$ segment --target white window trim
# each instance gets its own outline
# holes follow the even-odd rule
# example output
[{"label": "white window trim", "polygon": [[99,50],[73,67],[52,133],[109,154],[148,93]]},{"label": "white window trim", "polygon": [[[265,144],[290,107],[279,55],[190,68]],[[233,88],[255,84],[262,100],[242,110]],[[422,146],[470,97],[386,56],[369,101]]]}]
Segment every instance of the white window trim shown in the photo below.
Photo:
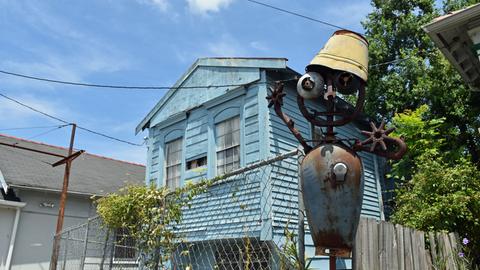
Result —
[{"label": "white window trim", "polygon": [[[173,189],[180,187],[181,183],[182,168],[183,158],[183,154],[184,148],[183,150],[184,139],[183,137],[179,137],[177,138],[164,143],[164,180],[165,178],[164,185],[165,187],[169,187],[168,184],[168,168],[175,166],[179,166],[179,169],[178,178]],[[178,141],[179,140],[181,140],[180,146],[180,150],[176,152],[180,152],[180,156],[179,161],[180,162],[173,165],[168,166],[168,144]]]},{"label": "white window trim", "polygon": [[[215,150],[214,152],[215,156],[215,167],[214,165],[215,173],[216,175],[220,175],[228,172],[224,169],[223,173],[219,173],[218,157],[218,153],[227,151],[230,149],[234,149],[238,147],[238,167],[232,169],[237,169],[241,167],[242,157],[242,149],[241,145],[242,141],[242,130],[241,125],[242,127],[241,115],[235,115],[233,116],[228,118],[221,121],[215,123],[214,128],[215,132],[214,136],[215,140],[214,142]],[[238,118],[238,129],[234,130],[234,131],[239,133],[238,143],[225,148],[219,150],[217,145],[218,141],[217,126],[225,122],[230,121],[237,118]]]}]

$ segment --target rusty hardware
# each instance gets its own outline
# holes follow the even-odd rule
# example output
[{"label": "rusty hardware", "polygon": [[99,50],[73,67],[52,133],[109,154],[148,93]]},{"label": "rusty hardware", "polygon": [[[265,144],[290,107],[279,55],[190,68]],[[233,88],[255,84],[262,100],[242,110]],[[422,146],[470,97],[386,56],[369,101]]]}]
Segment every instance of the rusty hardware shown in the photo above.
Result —
[{"label": "rusty hardware", "polygon": [[407,147],[403,140],[393,137],[387,136],[396,129],[392,127],[392,128],[385,129],[385,123],[386,122],[382,121],[378,129],[372,121],[370,124],[372,131],[361,131],[362,134],[368,136],[366,140],[362,141],[357,140],[353,147],[354,151],[365,151],[370,152],[383,157],[394,160],[400,160],[407,151]]},{"label": "rusty hardware", "polygon": [[[283,100],[286,95],[283,83],[277,83],[275,87],[270,89],[270,94],[266,97],[269,101],[268,108],[272,107],[302,146],[306,155],[300,166],[300,182],[305,210],[317,255],[328,255],[332,257],[350,257],[360,216],[363,194],[363,167],[358,152],[365,151],[390,159],[398,160],[406,153],[407,147],[403,140],[388,136],[395,128],[386,129],[384,120],[378,127],[371,122],[371,131],[361,131],[367,138],[361,142],[358,138],[338,138],[334,128],[345,125],[355,120],[363,108],[366,92],[365,88],[368,75],[368,42],[359,34],[344,29],[334,33],[327,43],[306,68],[306,73],[297,81],[297,105],[304,118],[314,126],[320,127],[323,134],[316,145],[310,145],[295,126],[294,121],[282,111]],[[343,95],[356,95],[355,108],[345,109],[338,106],[337,92]],[[322,104],[323,111],[318,111],[309,107],[305,99]]]}]

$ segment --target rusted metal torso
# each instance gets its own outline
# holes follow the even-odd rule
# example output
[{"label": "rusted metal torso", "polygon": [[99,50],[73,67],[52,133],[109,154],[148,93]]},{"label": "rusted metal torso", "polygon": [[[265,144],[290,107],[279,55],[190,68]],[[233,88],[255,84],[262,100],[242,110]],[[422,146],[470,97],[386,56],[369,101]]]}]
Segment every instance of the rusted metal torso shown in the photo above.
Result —
[{"label": "rusted metal torso", "polygon": [[[316,255],[333,255],[339,257],[349,257],[353,246],[353,241],[359,220],[363,194],[362,172],[363,173],[361,160],[356,153],[344,146],[337,144],[321,144],[306,155],[301,165],[301,186],[303,193],[305,205],[309,205],[306,209],[309,226],[316,249]],[[345,164],[348,169],[345,175],[335,175],[333,167],[340,163]],[[331,247],[339,247],[334,249]]]}]

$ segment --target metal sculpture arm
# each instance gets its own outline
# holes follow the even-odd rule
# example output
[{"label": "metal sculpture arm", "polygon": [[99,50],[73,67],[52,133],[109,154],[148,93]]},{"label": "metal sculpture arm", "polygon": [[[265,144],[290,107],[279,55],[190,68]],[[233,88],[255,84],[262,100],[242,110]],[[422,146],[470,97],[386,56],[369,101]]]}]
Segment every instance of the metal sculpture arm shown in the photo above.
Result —
[{"label": "metal sculpture arm", "polygon": [[[382,121],[378,128],[377,128],[373,122],[369,123],[373,131],[361,131],[362,135],[363,134],[369,137],[366,140],[362,141],[357,140],[353,148],[356,151],[365,151],[373,153],[380,156],[385,157],[389,159],[397,160],[401,159],[407,150],[407,146],[403,140],[396,138],[387,136],[396,129],[394,128],[385,129],[385,121]],[[377,149],[379,145],[381,149]]]},{"label": "metal sculpture arm", "polygon": [[287,115],[282,111],[283,97],[287,95],[283,91],[284,83],[277,83],[275,88],[271,87],[269,89],[271,94],[266,97],[269,102],[268,107],[270,108],[273,106],[275,112],[279,117],[287,126],[292,133],[303,147],[305,152],[309,152],[311,150],[311,146],[307,144],[307,143],[300,133],[295,127],[294,121]]}]

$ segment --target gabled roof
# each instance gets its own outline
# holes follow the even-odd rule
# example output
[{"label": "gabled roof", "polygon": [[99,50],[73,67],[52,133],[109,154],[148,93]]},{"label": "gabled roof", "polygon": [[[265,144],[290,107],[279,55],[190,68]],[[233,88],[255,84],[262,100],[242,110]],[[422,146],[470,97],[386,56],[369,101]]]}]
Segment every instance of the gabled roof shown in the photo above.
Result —
[{"label": "gabled roof", "polygon": [[480,90],[480,62],[478,55],[480,48],[480,3],[439,17],[423,27],[424,30],[430,37],[445,56],[461,75],[465,82],[467,82],[473,90]]},{"label": "gabled roof", "polygon": [[254,68],[277,69],[283,69],[287,68],[286,64],[287,58],[258,58],[236,57],[214,57],[212,58],[200,58],[182,75],[172,87],[161,99],[140,123],[136,126],[136,134],[147,127],[150,121],[155,115],[182,85],[187,78],[194,72],[194,70],[200,66],[223,67],[249,67]]},{"label": "gabled roof", "polygon": [[[103,195],[117,191],[127,184],[143,184],[145,175],[145,166],[143,165],[117,160],[88,153],[84,153],[73,161],[71,171],[69,186],[69,193],[88,195]],[[4,183],[10,187],[60,192],[62,188],[64,170],[64,166],[52,167],[50,164],[57,162],[60,158],[38,153],[0,145],[0,170],[4,180]],[[14,144],[43,151],[47,151],[63,155],[67,155],[67,149],[65,148],[41,143],[4,135],[0,135],[0,142],[10,144]]]}]

